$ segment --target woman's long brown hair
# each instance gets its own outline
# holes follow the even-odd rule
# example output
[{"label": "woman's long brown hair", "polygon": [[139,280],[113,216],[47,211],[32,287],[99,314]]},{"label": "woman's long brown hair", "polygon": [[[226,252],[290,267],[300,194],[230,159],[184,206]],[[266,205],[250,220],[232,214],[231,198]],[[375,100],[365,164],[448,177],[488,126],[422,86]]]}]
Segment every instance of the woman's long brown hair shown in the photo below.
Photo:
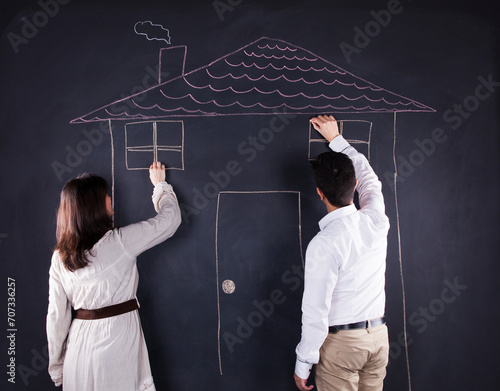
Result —
[{"label": "woman's long brown hair", "polygon": [[57,243],[55,250],[58,250],[63,264],[68,270],[73,271],[87,266],[89,262],[86,252],[92,248],[112,226],[112,222],[106,211],[106,198],[108,187],[107,182],[101,177],[89,174],[84,174],[69,181],[64,187],[61,193],[60,203],[57,215],[57,229],[56,233]]}]

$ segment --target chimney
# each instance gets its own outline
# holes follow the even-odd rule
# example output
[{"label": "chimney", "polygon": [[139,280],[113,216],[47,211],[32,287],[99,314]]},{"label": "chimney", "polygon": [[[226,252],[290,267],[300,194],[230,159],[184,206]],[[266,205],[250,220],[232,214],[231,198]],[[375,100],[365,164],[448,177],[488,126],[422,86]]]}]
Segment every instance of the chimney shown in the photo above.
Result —
[{"label": "chimney", "polygon": [[159,71],[158,78],[159,84],[163,83],[171,79],[175,78],[184,74],[185,68],[185,60],[187,51],[187,47],[184,45],[165,48],[160,49],[159,64]]}]

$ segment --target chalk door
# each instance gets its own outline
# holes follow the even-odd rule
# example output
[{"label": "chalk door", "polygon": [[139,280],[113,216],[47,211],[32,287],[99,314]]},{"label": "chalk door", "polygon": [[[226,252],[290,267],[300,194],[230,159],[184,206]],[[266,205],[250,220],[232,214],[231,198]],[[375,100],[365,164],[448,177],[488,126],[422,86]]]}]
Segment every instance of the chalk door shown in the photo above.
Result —
[{"label": "chalk door", "polygon": [[[219,346],[219,362],[221,374],[228,376],[235,375],[262,376],[267,373],[275,377],[282,373],[289,377],[290,363],[294,361],[294,349],[300,338],[300,301],[302,289],[298,289],[299,274],[297,270],[303,268],[301,236],[300,192],[220,192],[218,200],[216,227],[216,252]],[[291,283],[291,275],[295,275],[295,285]]]}]

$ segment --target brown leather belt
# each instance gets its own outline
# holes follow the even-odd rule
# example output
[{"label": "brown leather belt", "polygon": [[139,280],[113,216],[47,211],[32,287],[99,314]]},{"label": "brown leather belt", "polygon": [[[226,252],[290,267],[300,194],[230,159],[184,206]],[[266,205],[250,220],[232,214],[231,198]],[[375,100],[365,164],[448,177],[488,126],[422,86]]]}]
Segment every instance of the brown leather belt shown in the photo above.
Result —
[{"label": "brown leather belt", "polygon": [[138,309],[139,307],[136,299],[135,298],[128,301],[122,303],[93,310],[81,309],[76,309],[76,319],[89,320],[93,320],[116,316]]}]

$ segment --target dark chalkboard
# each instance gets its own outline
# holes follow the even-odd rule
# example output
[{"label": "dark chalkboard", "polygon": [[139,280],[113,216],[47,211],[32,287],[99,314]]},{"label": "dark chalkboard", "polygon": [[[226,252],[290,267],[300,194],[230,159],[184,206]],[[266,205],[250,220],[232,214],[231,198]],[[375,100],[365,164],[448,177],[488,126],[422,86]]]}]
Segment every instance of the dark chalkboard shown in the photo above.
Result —
[{"label": "dark chalkboard", "polygon": [[344,137],[368,157],[382,183],[390,225],[386,280],[386,308],[391,346],[385,390],[491,389],[498,379],[493,352],[496,319],[499,233],[498,52],[497,23],[489,7],[458,2],[440,3],[407,1],[353,2],[301,1],[275,2],[228,0],[181,3],[41,0],[4,5],[1,53],[1,192],[0,247],[4,308],[11,304],[5,318],[1,357],[8,370],[2,381],[8,389],[50,390],[45,329],[50,258],[55,241],[55,212],[63,183],[82,172],[94,172],[108,179],[116,213],[115,224],[121,226],[154,216],[147,167],[156,158],[168,166],[167,178],[178,194],[184,221],[173,238],[139,256],[141,318],[157,390],[293,390],[294,348],[300,339],[300,313],[305,248],[318,229],[317,222],[326,212],[316,193],[309,162],[328,146],[309,125],[309,117],[325,113],[338,117]]}]

